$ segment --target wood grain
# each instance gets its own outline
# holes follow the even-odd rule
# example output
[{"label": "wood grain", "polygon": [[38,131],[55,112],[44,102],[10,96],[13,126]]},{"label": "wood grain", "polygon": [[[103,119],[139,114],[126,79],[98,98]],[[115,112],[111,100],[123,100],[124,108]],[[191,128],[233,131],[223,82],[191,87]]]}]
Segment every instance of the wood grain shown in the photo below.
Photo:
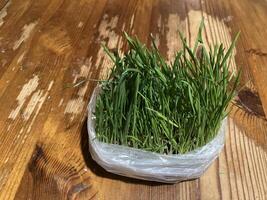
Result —
[{"label": "wood grain", "polygon": [[[44,0],[40,1],[26,0],[0,0],[0,153],[0,199],[106,199],[110,200],[127,199],[156,199],[160,200],[173,199],[267,199],[267,86],[267,28],[267,2],[263,0],[250,1],[246,0],[233,1],[229,0],[111,0],[76,0]],[[167,59],[171,60],[176,50],[181,47],[177,30],[183,31],[192,45],[197,33],[197,28],[202,17],[205,19],[205,40],[209,45],[222,41],[227,47],[237,31],[241,31],[231,66],[232,71],[242,68],[241,86],[240,91],[232,105],[225,147],[219,157],[200,179],[169,185],[136,180],[110,174],[97,165],[90,156],[86,128],[86,106],[96,82],[85,81],[89,78],[104,78],[112,65],[99,45],[103,41],[111,48],[116,48],[123,52],[126,48],[122,34],[124,30],[139,37],[145,43],[150,44],[149,34],[152,33],[161,52]],[[78,87],[68,87],[66,86],[83,81]]]}]

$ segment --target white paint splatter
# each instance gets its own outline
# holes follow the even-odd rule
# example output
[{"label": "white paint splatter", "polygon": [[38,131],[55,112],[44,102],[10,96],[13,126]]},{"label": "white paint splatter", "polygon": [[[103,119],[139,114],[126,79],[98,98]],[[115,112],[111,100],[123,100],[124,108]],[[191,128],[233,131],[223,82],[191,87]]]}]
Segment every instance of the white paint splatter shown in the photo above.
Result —
[{"label": "white paint splatter", "polygon": [[231,16],[228,16],[224,18],[223,19],[224,22],[228,22],[232,21],[233,17],[234,16],[229,15]]},{"label": "white paint splatter", "polygon": [[[0,164],[2,165],[1,166],[0,181],[0,188],[3,188],[3,186],[6,182],[7,179],[10,174],[12,168],[9,166],[8,167],[6,162],[5,165]],[[7,159],[9,159],[8,157]]]},{"label": "white paint splatter", "polygon": [[81,20],[78,25],[78,29],[79,28],[83,27],[83,23],[84,24]]},{"label": "white paint splatter", "polygon": [[9,157],[8,156],[4,162],[5,165],[9,160]]},{"label": "white paint splatter", "polygon": [[[205,32],[206,36],[205,38],[203,33],[203,36],[204,43],[207,49],[209,45],[213,45],[223,43],[224,46],[227,50],[230,46],[231,42],[231,30],[224,24],[225,20],[221,20],[206,13],[205,12],[201,13],[201,11],[190,10],[188,14],[188,19],[185,19],[190,22],[189,26],[191,38],[190,39],[190,46],[192,47],[197,37],[198,32],[198,28],[203,14],[204,18],[204,22],[206,31]],[[235,59],[233,59],[232,58],[230,62],[230,66],[229,70],[234,73],[237,71],[236,66]],[[236,49],[234,47],[233,52],[233,58],[235,58],[234,57],[236,53]],[[216,24],[216,28],[210,26],[209,24]],[[230,18],[231,20],[231,16],[229,16]]]},{"label": "white paint splatter", "polygon": [[24,51],[19,57],[17,61],[17,65],[18,64],[23,60],[25,53]]},{"label": "white paint splatter", "polygon": [[22,33],[20,37],[17,41],[16,40],[13,47],[13,51],[14,50],[18,49],[21,44],[28,39],[31,33],[37,24],[37,22],[33,22],[27,25],[23,25],[25,26],[22,28]]},{"label": "white paint splatter", "polygon": [[162,24],[162,19],[161,15],[160,15],[157,21],[157,31],[154,36],[154,40],[156,41],[154,41],[157,48],[159,48],[160,44],[160,35],[163,34],[164,34],[164,26]]},{"label": "white paint splatter", "polygon": [[90,66],[86,65],[82,65],[80,69],[80,71],[79,76],[82,77],[83,77],[88,75]]},{"label": "white paint splatter", "polygon": [[[120,37],[116,34],[115,29],[118,23],[118,16],[111,17],[111,18],[106,14],[105,14],[102,19],[98,28],[99,35],[97,39],[97,41],[109,40],[108,41],[106,45],[110,48],[116,48],[118,44],[119,38]],[[79,88],[78,93],[77,92],[78,97],[74,99],[69,100],[66,105],[66,107],[64,113],[67,114],[72,114],[71,119],[74,119],[74,116],[82,112],[83,109],[85,104],[84,100],[84,96],[87,90],[88,86],[88,82],[86,82],[83,86]],[[85,64],[81,65],[80,72],[74,75],[74,78],[73,83],[75,84],[80,77],[85,78],[89,77],[90,70],[91,64],[92,66],[91,58],[90,58],[87,64]],[[108,59],[104,59],[106,55],[103,50],[101,47],[97,55],[96,67],[97,65],[98,67],[103,60],[103,65],[105,65],[105,69],[107,69],[109,65],[110,67],[112,62]],[[62,102],[58,105],[61,106]]]},{"label": "white paint splatter", "polygon": [[87,90],[88,86],[88,84],[86,84],[86,85],[80,88],[78,92],[78,95],[82,97],[84,96]]},{"label": "white paint splatter", "polygon": [[36,105],[38,104],[40,99],[41,99],[42,95],[43,92],[40,90],[39,90],[35,92],[32,96],[23,114],[23,117],[26,122],[28,120],[35,109]]},{"label": "white paint splatter", "polygon": [[157,48],[159,48],[160,42],[159,34],[156,34],[154,40],[155,38],[155,44]]},{"label": "white paint splatter", "polygon": [[[84,100],[84,96],[86,93],[88,86],[89,83],[87,81],[85,84],[80,87],[77,94],[78,96],[77,98],[69,100],[67,103],[64,113],[67,114],[72,114],[71,119],[74,119],[74,115],[79,114],[83,109],[85,104]],[[90,56],[90,58],[86,60],[85,64],[82,65],[78,74],[76,74],[74,79],[76,80],[79,78],[86,78],[90,76],[90,69],[92,65],[92,59]],[[63,99],[62,98],[59,104],[59,108],[62,105],[63,101]]]},{"label": "white paint splatter", "polygon": [[64,101],[64,99],[62,97],[58,105],[58,107],[61,107]]},{"label": "white paint splatter", "polygon": [[22,134],[24,130],[24,127],[22,127],[18,134],[16,138],[16,140],[19,139]]},{"label": "white paint splatter", "polygon": [[135,17],[134,13],[131,17],[130,24],[130,29],[134,29],[133,28]]},{"label": "white paint splatter", "polygon": [[54,83],[53,79],[52,81],[50,81],[49,85],[47,90],[50,91]]},{"label": "white paint splatter", "polygon": [[38,100],[38,103],[37,107],[36,112],[35,112],[30,124],[27,130],[27,133],[29,133],[36,118],[39,113],[42,106],[46,99],[48,95],[49,91],[47,91],[42,97],[41,94]]},{"label": "white paint splatter", "polygon": [[48,94],[48,93],[51,89],[54,83],[53,79],[52,82],[51,80],[48,86],[47,91],[44,96],[43,94],[43,90],[39,90],[34,93],[31,98],[24,112],[23,113],[23,117],[26,122],[30,117],[34,111],[37,105],[39,104],[43,104]]},{"label": "white paint splatter", "polygon": [[7,14],[7,10],[11,3],[11,1],[12,0],[8,1],[4,7],[0,10],[0,28],[4,23],[4,18],[5,18]]},{"label": "white paint splatter", "polygon": [[108,39],[108,41],[107,46],[112,49],[112,48],[116,48],[116,47],[118,40],[118,36],[115,32],[114,29],[116,28],[118,21],[118,16],[111,17],[109,21],[108,16],[109,15],[105,14],[102,21],[101,22],[98,29],[99,33],[99,35],[98,40],[102,41],[106,39]]},{"label": "white paint splatter", "polygon": [[68,102],[65,109],[64,113],[71,114],[78,114],[82,112],[85,102],[84,103],[83,97],[79,97],[75,99],[73,99],[69,101]]},{"label": "white paint splatter", "polygon": [[179,49],[181,46],[181,42],[180,44],[178,29],[181,22],[179,16],[176,14],[170,14],[168,18],[167,29],[168,27],[168,29],[166,37],[168,50],[167,53],[167,57],[169,62],[172,60],[175,55],[175,54]]},{"label": "white paint splatter", "polygon": [[104,70],[101,70],[99,75],[99,79],[103,79],[103,78],[105,79],[108,73],[108,72],[111,68],[113,64],[110,58],[108,58],[108,57],[104,51],[102,47],[101,50],[100,48],[97,54],[96,66],[106,66],[102,68]]},{"label": "white paint splatter", "polygon": [[[118,46],[118,48],[122,47],[122,41],[118,35],[116,34],[115,29],[117,25],[118,21],[118,16],[112,17],[109,20],[107,14],[105,14],[102,21],[101,22],[99,28],[98,27],[99,35],[98,40],[101,41],[108,40],[106,44],[110,49],[117,48]],[[108,57],[104,51],[103,48],[100,48],[97,54],[96,66],[98,67],[101,65],[105,66],[102,71],[101,69],[100,76],[100,77],[104,76],[108,73],[106,73],[110,68],[112,66],[112,62]],[[121,50],[119,49],[118,49],[119,51]],[[120,41],[120,45],[119,43]]]},{"label": "white paint splatter", "polygon": [[75,73],[73,74],[74,78],[73,80],[73,84],[77,84],[76,83],[79,77],[80,78],[86,78],[88,75],[90,70],[92,59],[92,57],[90,57],[89,62],[89,64],[83,64],[80,69],[80,72],[79,73]]},{"label": "white paint splatter", "polygon": [[123,32],[125,29],[126,24],[124,22],[121,29]]},{"label": "white paint splatter", "polygon": [[39,77],[36,75],[26,83],[22,88],[22,89],[16,99],[18,103],[17,107],[11,111],[8,118],[13,119],[15,119],[19,113],[21,109],[27,98],[28,97],[35,91],[38,86],[39,82]]}]

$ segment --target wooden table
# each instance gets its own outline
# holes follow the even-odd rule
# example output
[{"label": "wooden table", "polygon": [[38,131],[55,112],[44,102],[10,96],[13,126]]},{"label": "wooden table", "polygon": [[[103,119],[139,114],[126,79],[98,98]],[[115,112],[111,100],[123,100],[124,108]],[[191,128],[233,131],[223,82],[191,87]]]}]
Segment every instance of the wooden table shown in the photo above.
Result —
[{"label": "wooden table", "polygon": [[[0,0],[0,150],[0,200],[13,199],[96,199],[119,200],[159,199],[163,200],[174,199],[263,199],[267,199],[267,86],[267,0],[261,0],[154,0],[21,0]],[[105,77],[111,65],[100,46],[100,42],[105,42],[111,48],[125,49],[125,42],[121,35],[123,30],[136,35],[144,42],[149,43],[149,33],[153,34],[162,53],[166,58],[171,59],[177,49],[181,47],[177,32],[178,29],[185,33],[191,44],[195,39],[199,22],[204,16],[206,26],[204,36],[209,45],[217,41],[229,45],[235,33],[241,30],[241,36],[237,44],[231,70],[242,68],[241,89],[232,107],[226,139],[226,145],[219,157],[200,179],[169,185],[135,180],[107,173],[92,160],[89,152],[86,125],[86,107],[96,83],[91,81],[83,81],[89,78],[97,79]],[[75,87],[67,87],[72,83]]]}]

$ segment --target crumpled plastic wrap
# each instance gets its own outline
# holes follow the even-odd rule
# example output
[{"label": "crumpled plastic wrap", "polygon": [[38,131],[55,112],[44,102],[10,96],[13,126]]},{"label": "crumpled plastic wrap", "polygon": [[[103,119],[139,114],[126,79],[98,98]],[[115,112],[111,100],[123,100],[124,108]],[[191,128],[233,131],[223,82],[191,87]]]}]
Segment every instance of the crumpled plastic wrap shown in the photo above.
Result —
[{"label": "crumpled plastic wrap", "polygon": [[140,179],[168,183],[174,183],[186,180],[198,178],[205,172],[210,165],[218,156],[224,145],[224,140],[225,130],[227,126],[227,120],[224,119],[216,137],[206,145],[202,147],[185,154],[167,155],[156,153],[119,145],[103,143],[96,139],[95,126],[95,118],[94,114],[97,94],[98,95],[101,89],[98,85],[94,91],[88,106],[88,123],[87,121],[89,140],[89,148],[93,159],[107,171],[124,176]]}]

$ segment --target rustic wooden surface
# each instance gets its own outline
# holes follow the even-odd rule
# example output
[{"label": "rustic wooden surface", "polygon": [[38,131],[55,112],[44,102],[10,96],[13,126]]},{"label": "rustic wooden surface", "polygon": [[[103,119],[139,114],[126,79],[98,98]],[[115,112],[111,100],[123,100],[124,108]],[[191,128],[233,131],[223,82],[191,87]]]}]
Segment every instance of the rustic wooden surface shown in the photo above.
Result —
[{"label": "rustic wooden surface", "polygon": [[[0,200],[13,199],[91,199],[124,200],[153,199],[157,200],[180,199],[267,199],[267,87],[267,0],[261,0],[153,0],[0,0]],[[86,106],[96,83],[87,81],[78,87],[68,88],[68,85],[89,78],[102,78],[108,71],[111,62],[104,56],[100,43],[104,40],[110,48],[126,49],[122,37],[122,30],[136,35],[144,42],[149,43],[149,33],[153,34],[163,55],[171,59],[174,53],[181,45],[178,39],[177,29],[183,31],[192,43],[196,35],[196,30],[203,15],[206,24],[205,37],[209,45],[219,41],[228,46],[235,33],[241,29],[241,35],[236,48],[231,70],[242,69],[241,91],[233,104],[225,148],[218,158],[200,179],[172,185],[160,184],[125,178],[105,172],[91,158],[89,153],[86,126]]]}]

